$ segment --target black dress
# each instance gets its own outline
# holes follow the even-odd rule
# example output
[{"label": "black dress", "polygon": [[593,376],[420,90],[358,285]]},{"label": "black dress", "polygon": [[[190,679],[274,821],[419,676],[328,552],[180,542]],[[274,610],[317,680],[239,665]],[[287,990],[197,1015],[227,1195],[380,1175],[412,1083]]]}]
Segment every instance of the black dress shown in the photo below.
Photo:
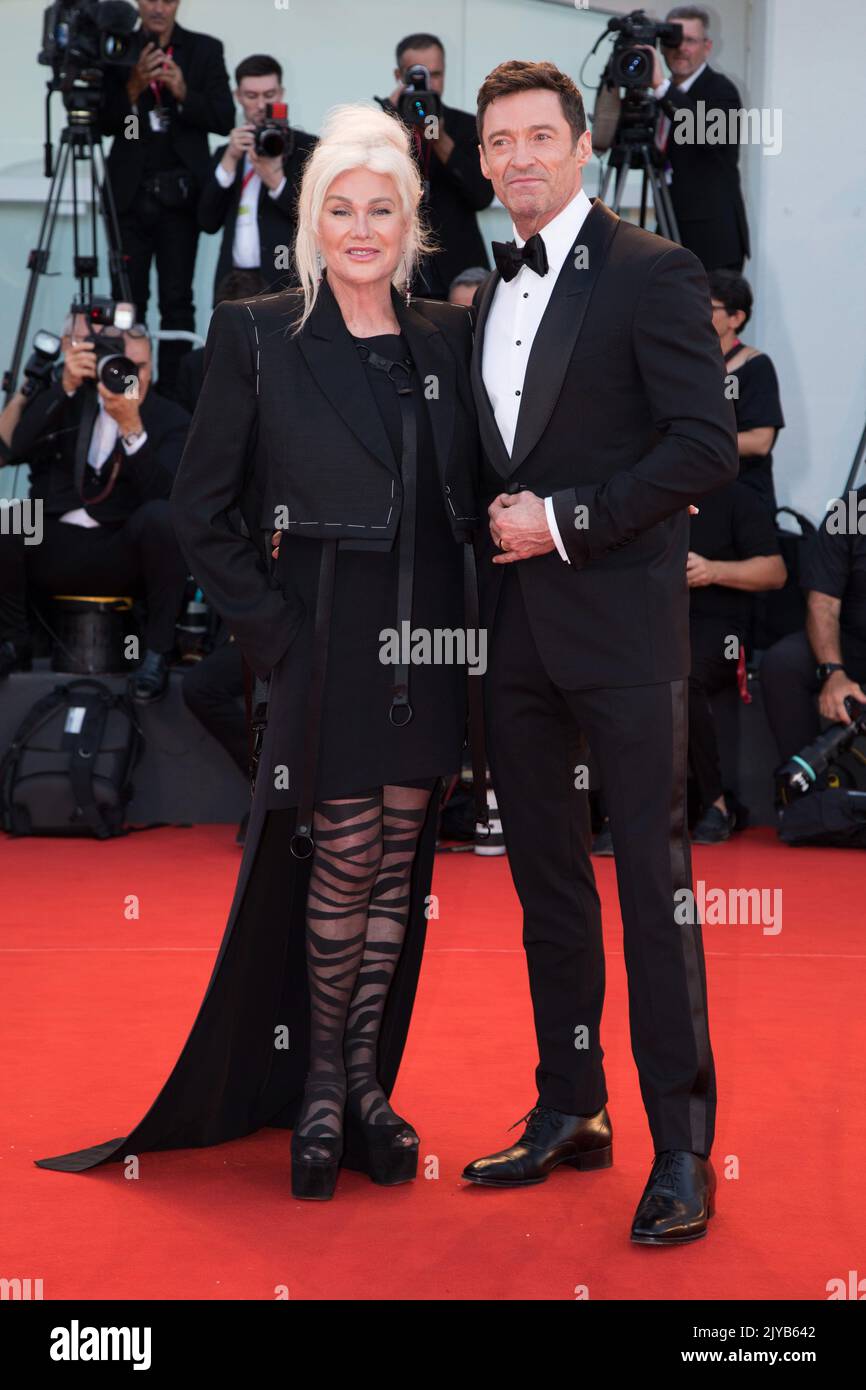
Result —
[{"label": "black dress", "polygon": [[[386,784],[422,782],[459,772],[465,725],[466,667],[454,664],[411,664],[408,689],[414,717],[403,727],[389,720],[394,667],[381,659],[389,631],[397,628],[397,593],[400,532],[390,550],[351,549],[351,542],[338,542],[317,777],[317,800],[350,794]],[[455,545],[444,509],[423,385],[414,373],[413,394],[417,431],[417,489],[412,631],[455,631],[465,624],[461,546]],[[281,686],[281,706],[271,762],[260,774],[268,779],[267,806],[274,809],[297,805],[321,550],[321,541],[283,535],[276,575],[281,584],[288,583],[307,609],[304,625],[274,674]],[[367,375],[398,465],[401,457],[402,425],[395,386],[385,373],[367,364]],[[408,356],[403,336],[391,334],[356,340],[380,356],[396,362]]]},{"label": "black dress", "polygon": [[[268,715],[242,861],[227,924],[205,995],[178,1061],[144,1118],[124,1137],[36,1161],[40,1167],[76,1173],[147,1151],[208,1146],[244,1136],[266,1126],[290,1130],[298,1119],[309,1062],[310,1009],[306,957],[306,905],[311,859],[295,859],[288,850],[297,824],[298,775],[306,723],[313,626],[322,542],[283,534],[279,564],[307,608],[303,626],[271,673]],[[392,549],[353,549],[341,541],[337,555],[320,752],[317,771],[317,800],[398,782],[431,782],[459,769],[464,736],[467,671],[464,665],[411,665],[408,684],[414,718],[402,728],[389,722],[393,669],[379,661],[380,631],[396,625],[399,531]],[[428,370],[441,370],[441,359],[420,364],[412,382],[417,425],[417,507],[412,628],[463,628],[464,545],[457,543],[448,525],[422,385]],[[407,932],[385,1006],[378,1046],[378,1079],[386,1096],[393,1090],[408,1032],[424,948],[438,817],[438,794],[433,791],[413,862]],[[384,374],[369,370],[369,386],[381,411],[396,457],[400,459],[400,417],[394,387]],[[387,335],[366,341],[379,355],[402,358],[407,351],[404,339]],[[284,763],[290,770],[288,791],[278,791],[270,770]],[[444,410],[465,410],[459,396],[438,401]],[[395,308],[411,326],[424,322],[414,310]],[[277,1047],[274,1039],[288,1032],[289,1047]],[[475,467],[469,449],[464,466]],[[344,1155],[343,1167],[358,1166]],[[415,352],[427,350],[420,337]]]}]

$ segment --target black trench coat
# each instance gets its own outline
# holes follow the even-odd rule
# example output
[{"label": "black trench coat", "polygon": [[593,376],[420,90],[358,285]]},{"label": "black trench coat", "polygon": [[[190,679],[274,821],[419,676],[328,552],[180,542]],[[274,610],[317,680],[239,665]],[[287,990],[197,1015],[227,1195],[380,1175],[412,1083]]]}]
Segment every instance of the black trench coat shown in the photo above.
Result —
[{"label": "black trench coat", "polygon": [[[292,293],[230,306],[235,353],[241,340],[239,315],[254,317],[250,339],[259,413],[242,440],[238,433],[245,406],[231,390],[230,364],[216,352],[215,329],[209,336],[205,384],[172,498],[179,538],[190,566],[235,635],[253,670],[270,673],[269,718],[260,755],[260,768],[273,767],[281,698],[288,682],[296,620],[276,588],[266,561],[274,504],[290,501],[289,518],[306,519],[303,508],[329,523],[337,483],[343,532],[359,548],[357,523],[368,523],[384,486],[391,495],[391,481],[374,452],[376,442],[361,365],[326,285],[303,332],[295,341],[285,335],[286,303],[298,305]],[[200,1009],[178,1060],[150,1109],[127,1136],[36,1162],[41,1167],[75,1173],[146,1151],[209,1146],[250,1134],[264,1126],[289,1129],[296,1123],[308,1066],[309,1005],[305,951],[305,910],[310,863],[288,853],[298,811],[267,808],[268,776],[257,779],[236,890],[216,962]],[[468,375],[471,334],[466,312],[447,305],[420,303],[409,308],[395,297],[395,309],[421,377],[436,374],[443,412],[433,415],[437,460],[455,542],[468,538],[474,523],[477,444]],[[379,1082],[390,1096],[405,1046],[423,953],[437,827],[438,789],[432,793],[413,868],[408,925],[404,945],[387,999],[379,1042]],[[320,458],[308,452],[311,419],[329,430],[341,464],[324,485]],[[253,538],[243,542],[226,514],[239,504]],[[370,480],[355,505],[347,479],[354,467]],[[281,418],[271,435],[262,408],[270,391]],[[393,544],[397,524],[393,516],[374,544]],[[213,429],[221,398],[230,402],[224,428]],[[303,428],[291,430],[292,400],[303,415]],[[288,1029],[288,1048],[275,1045],[283,1029]],[[361,1167],[347,1151],[344,1166]]]}]

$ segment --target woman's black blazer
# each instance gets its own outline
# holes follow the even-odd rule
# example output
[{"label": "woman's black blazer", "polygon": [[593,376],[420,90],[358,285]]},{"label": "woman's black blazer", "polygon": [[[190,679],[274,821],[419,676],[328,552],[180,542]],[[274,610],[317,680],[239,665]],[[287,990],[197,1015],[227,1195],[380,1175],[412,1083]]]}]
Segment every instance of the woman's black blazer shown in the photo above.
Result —
[{"label": "woman's black blazer", "polygon": [[[303,302],[298,290],[218,305],[213,315],[205,352],[204,382],[172,493],[172,512],[179,542],[190,569],[235,636],[248,663],[259,676],[266,676],[290,645],[305,614],[271,576],[270,535],[281,528],[283,546],[295,535],[338,541],[352,548],[391,549],[400,520],[402,497],[400,474],[359,354],[325,278],[311,315],[298,336],[290,334]],[[477,488],[478,437],[469,377],[472,335],[470,311],[440,302],[416,300],[409,306],[392,290],[395,311],[416,367],[415,389],[423,391],[427,404],[445,506],[456,542],[468,541],[478,523]],[[238,507],[249,534],[245,537],[235,519]]]}]

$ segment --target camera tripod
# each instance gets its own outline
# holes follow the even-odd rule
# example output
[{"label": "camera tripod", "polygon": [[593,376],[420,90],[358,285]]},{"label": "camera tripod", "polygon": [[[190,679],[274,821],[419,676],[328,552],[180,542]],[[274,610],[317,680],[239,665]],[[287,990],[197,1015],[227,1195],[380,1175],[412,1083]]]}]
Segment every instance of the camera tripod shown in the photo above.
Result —
[{"label": "camera tripod", "polygon": [[[73,239],[73,273],[79,284],[79,299],[85,303],[91,298],[99,271],[97,248],[97,228],[101,218],[105,237],[109,270],[123,300],[130,301],[132,297],[121,245],[118,219],[100,135],[96,122],[101,91],[99,86],[68,86],[56,78],[47,83],[46,106],[46,137],[44,147],[44,174],[52,180],[44,207],[37,243],[28,256],[27,267],[29,276],[15,340],[11,364],[3,376],[4,404],[16,390],[40,276],[47,274],[52,243],[68,173],[71,193]],[[61,133],[59,157],[54,165],[50,118],[51,93],[61,89],[70,119]],[[79,191],[79,165],[86,165],[90,175],[90,193],[86,206]],[[89,229],[89,252],[83,251],[80,224],[82,212],[86,212]],[[13,468],[12,493],[16,494],[21,463]]]},{"label": "camera tripod", "polygon": [[646,227],[648,200],[651,192],[658,233],[672,241],[680,242],[680,237],[669,189],[664,177],[664,156],[655,143],[655,133],[657,106],[653,99],[628,91],[603,173],[599,191],[600,199],[607,204],[607,193],[614,171],[616,175],[613,199],[608,205],[618,216],[621,212],[628,172],[632,169],[642,169],[642,181],[639,226]]}]

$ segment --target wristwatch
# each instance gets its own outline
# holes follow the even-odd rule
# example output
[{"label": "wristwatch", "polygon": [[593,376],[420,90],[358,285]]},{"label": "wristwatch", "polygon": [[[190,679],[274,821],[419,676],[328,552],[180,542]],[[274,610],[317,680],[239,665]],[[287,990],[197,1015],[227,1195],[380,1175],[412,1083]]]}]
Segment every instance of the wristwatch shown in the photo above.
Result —
[{"label": "wristwatch", "polygon": [[143,429],[121,435],[121,442],[126,449],[136,446],[147,432]]},{"label": "wristwatch", "polygon": [[818,665],[816,670],[817,680],[823,685],[832,673],[836,671],[842,671],[845,669],[842,663],[826,662]]}]

